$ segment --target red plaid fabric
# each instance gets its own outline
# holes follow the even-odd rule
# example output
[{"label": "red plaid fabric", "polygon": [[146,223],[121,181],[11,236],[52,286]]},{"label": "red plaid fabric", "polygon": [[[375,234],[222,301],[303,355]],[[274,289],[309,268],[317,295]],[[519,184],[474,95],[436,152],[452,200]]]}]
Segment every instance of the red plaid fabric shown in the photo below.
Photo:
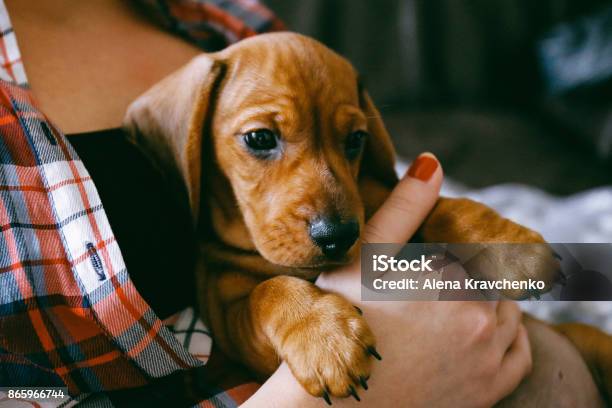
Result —
[{"label": "red plaid fabric", "polygon": [[23,86],[27,86],[27,79],[20,53],[16,40],[15,34],[11,23],[3,0],[0,0],[0,79],[5,81]]},{"label": "red plaid fabric", "polygon": [[256,0],[171,0],[167,1],[151,0],[139,0],[157,15],[158,19],[171,30],[194,42],[202,48],[211,51],[215,51],[244,38],[268,31],[276,31],[284,29],[284,24],[269,10]]},{"label": "red plaid fabric", "polygon": [[[199,406],[235,407],[256,391],[257,385],[244,377],[232,377],[221,372],[229,366],[213,355],[210,362],[202,368],[209,345],[197,356],[190,353],[186,333],[206,330],[193,323],[181,329],[180,322],[195,321],[193,314],[170,320],[167,327],[143,300],[130,279],[92,179],[61,131],[52,125],[37,108],[27,88],[27,79],[4,4],[0,1],[0,170],[0,386],[48,386],[67,387],[72,397],[63,407],[76,404],[109,406],[139,396],[145,399],[153,393],[157,397],[148,406],[154,405],[164,391],[160,384],[179,373],[193,371],[196,378],[204,378],[205,398]],[[270,12],[255,1],[176,1],[148,1],[173,29],[201,45],[225,45],[265,30],[281,28],[282,24]]]}]

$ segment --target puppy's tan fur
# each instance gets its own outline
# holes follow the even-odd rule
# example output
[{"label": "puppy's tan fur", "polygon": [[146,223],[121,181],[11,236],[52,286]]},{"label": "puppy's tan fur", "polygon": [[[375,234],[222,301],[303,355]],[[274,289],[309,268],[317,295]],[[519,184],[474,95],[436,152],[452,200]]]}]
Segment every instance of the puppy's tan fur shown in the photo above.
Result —
[{"label": "puppy's tan fur", "polygon": [[[324,269],[334,266],[308,236],[309,221],[319,216],[332,213],[343,219],[354,217],[363,229],[364,221],[377,209],[397,181],[393,167],[394,153],[390,138],[369,95],[359,87],[357,73],[346,60],[315,41],[296,34],[286,33],[256,36],[217,53],[200,56],[132,103],[125,122],[136,142],[183,188],[200,231],[202,255],[198,275],[201,313],[213,331],[217,343],[225,352],[265,377],[274,371],[281,360],[285,360],[298,380],[312,395],[348,396],[350,389],[359,387],[359,378],[368,377],[372,361],[367,351],[376,341],[363,316],[343,297],[325,292],[310,283]],[[471,200],[441,198],[421,228],[421,238],[428,242],[545,242],[538,234],[499,216],[492,210]],[[496,254],[501,265],[515,265],[505,276],[510,279],[537,278],[552,285],[559,265],[548,250],[533,250],[532,255],[510,260],[510,254]],[[276,160],[263,160],[255,157],[245,148],[241,135],[261,127],[274,130],[283,140],[282,156]],[[363,153],[355,160],[346,159],[343,146],[347,135],[357,130],[371,134]],[[468,270],[481,279],[497,279],[496,271]],[[360,251],[357,243],[340,263],[349,261]],[[521,291],[507,293],[517,299],[530,295]],[[611,341],[603,334],[591,334],[601,342]],[[595,360],[605,358],[608,365],[611,357],[599,354]]]}]

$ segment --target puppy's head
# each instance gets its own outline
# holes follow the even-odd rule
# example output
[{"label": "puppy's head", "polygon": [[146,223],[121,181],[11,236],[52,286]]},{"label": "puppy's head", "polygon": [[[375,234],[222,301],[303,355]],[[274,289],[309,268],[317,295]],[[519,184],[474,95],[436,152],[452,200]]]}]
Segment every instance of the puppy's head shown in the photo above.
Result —
[{"label": "puppy's head", "polygon": [[257,36],[239,43],[219,53],[200,57],[137,100],[128,110],[128,121],[141,145],[154,153],[164,166],[174,169],[185,180],[194,216],[204,207],[212,211],[211,221],[218,236],[226,243],[249,250],[256,250],[270,262],[290,267],[319,267],[348,261],[356,253],[359,234],[363,227],[367,207],[377,204],[376,185],[390,187],[395,181],[392,146],[378,113],[366,92],[360,88],[356,72],[346,60],[316,41],[296,34],[282,33]]}]

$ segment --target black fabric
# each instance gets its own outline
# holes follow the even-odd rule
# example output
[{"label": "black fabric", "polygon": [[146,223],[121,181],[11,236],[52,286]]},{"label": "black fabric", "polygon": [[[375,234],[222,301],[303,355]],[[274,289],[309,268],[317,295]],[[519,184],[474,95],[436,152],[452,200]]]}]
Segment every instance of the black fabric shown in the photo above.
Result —
[{"label": "black fabric", "polygon": [[195,241],[189,211],[184,198],[176,196],[160,172],[136,147],[129,143],[121,129],[110,129],[90,133],[67,135],[68,139],[77,152],[91,176],[100,196],[112,229],[119,245],[130,276],[139,292],[161,319],[187,306],[195,304],[193,271]]}]

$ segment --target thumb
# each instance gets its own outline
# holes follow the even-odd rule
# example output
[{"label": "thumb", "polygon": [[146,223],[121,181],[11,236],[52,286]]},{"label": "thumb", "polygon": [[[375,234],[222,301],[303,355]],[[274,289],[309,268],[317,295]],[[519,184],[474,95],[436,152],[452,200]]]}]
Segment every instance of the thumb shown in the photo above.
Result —
[{"label": "thumb", "polygon": [[371,218],[365,227],[363,238],[364,243],[405,243],[412,237],[422,223],[437,201],[443,178],[443,172],[440,164],[434,155],[430,153],[422,153],[412,164],[407,172],[398,183],[385,202]]}]

